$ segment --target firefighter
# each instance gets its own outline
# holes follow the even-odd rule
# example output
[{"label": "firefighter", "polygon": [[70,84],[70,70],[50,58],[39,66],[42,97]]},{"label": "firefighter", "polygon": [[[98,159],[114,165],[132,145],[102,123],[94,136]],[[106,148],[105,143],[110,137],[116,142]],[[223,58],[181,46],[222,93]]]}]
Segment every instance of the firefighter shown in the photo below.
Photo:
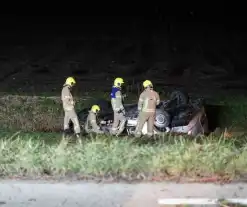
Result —
[{"label": "firefighter", "polygon": [[153,89],[153,85],[151,81],[149,80],[145,80],[143,83],[144,90],[141,94],[139,98],[138,105],[138,110],[139,114],[138,117],[138,121],[136,129],[135,134],[136,137],[140,137],[142,132],[143,127],[145,123],[146,121],[147,123],[147,135],[148,137],[152,137],[153,135],[154,124],[155,118],[156,106],[159,105],[160,101],[160,99],[159,94],[155,91]]},{"label": "firefighter", "polygon": [[76,83],[75,79],[72,77],[68,77],[65,82],[62,89],[61,96],[63,107],[65,113],[64,118],[64,134],[65,136],[68,135],[69,131],[69,126],[70,120],[72,121],[74,129],[74,133],[75,133],[77,138],[79,138],[81,132],[77,114],[76,115],[75,108],[75,103],[73,97],[71,93],[72,88]]},{"label": "firefighter", "polygon": [[119,135],[124,129],[126,120],[125,115],[125,110],[123,104],[123,96],[121,91],[121,87],[124,83],[123,79],[118,77],[114,80],[114,84],[112,88],[111,95],[111,103],[114,114],[114,120],[112,125],[111,134],[115,135]]},{"label": "firefighter", "polygon": [[96,121],[96,117],[100,110],[100,107],[97,105],[93,105],[90,110],[86,121],[85,127],[85,131],[88,133],[95,132],[93,133],[102,134],[105,133],[101,130]]}]

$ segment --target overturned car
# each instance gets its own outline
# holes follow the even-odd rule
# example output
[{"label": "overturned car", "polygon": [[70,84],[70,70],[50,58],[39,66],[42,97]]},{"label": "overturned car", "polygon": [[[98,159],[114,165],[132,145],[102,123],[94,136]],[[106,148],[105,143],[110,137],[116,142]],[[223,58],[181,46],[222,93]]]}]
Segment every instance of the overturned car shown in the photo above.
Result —
[{"label": "overturned car", "polygon": [[[158,134],[167,132],[176,133],[186,134],[194,136],[201,134],[206,134],[208,131],[208,122],[204,106],[204,100],[202,99],[191,100],[187,94],[181,91],[173,91],[170,96],[169,100],[163,100],[156,108],[156,116],[154,126],[154,134]],[[94,104],[98,104],[101,108],[101,110],[98,116],[98,123],[107,134],[110,131],[113,120],[113,112],[110,101],[104,100],[99,100]],[[134,134],[137,123],[138,116],[137,103],[132,104],[124,104],[126,115],[127,120],[125,124],[125,129],[121,133],[129,135],[133,135]],[[88,114],[89,108],[85,108],[78,113],[79,122],[82,128],[84,127]],[[147,122],[144,126],[142,132],[144,136],[147,132]]]}]

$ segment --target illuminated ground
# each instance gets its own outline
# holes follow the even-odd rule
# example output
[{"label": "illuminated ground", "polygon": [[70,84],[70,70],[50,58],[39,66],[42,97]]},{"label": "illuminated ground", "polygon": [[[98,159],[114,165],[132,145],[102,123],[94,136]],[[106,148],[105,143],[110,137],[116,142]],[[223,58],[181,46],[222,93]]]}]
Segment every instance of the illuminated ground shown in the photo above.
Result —
[{"label": "illuminated ground", "polygon": [[183,184],[167,183],[151,184],[147,183],[141,184],[122,184],[118,183],[114,184],[101,184],[81,182],[57,182],[31,181],[20,181],[7,180],[0,182],[0,204],[7,207],[14,206],[30,206],[34,207],[49,206],[67,206],[72,207],[76,206],[113,207],[125,207],[144,206],[148,207],[159,206],[156,201],[161,198],[183,198],[187,197],[200,198],[244,198],[247,193],[247,184],[242,183],[240,184],[222,185],[204,184]]}]

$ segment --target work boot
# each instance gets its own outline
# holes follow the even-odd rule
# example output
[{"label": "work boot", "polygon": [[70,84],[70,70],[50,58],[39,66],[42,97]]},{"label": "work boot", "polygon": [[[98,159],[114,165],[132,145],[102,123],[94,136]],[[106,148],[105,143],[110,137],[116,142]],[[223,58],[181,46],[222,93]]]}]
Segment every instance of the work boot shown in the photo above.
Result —
[{"label": "work boot", "polygon": [[77,133],[75,134],[76,138],[76,143],[77,141],[80,145],[82,143],[81,136],[81,134],[79,133]]},{"label": "work boot", "polygon": [[154,136],[155,135],[148,133],[144,136],[150,139],[154,137]]},{"label": "work boot", "polygon": [[166,127],[166,131],[165,132],[167,133],[171,131],[172,130],[168,127]]},{"label": "work boot", "polygon": [[77,133],[75,134],[76,138],[80,139],[81,138],[80,133]]},{"label": "work boot", "polygon": [[70,133],[69,129],[65,129],[63,132],[63,138],[69,138],[70,137]]}]

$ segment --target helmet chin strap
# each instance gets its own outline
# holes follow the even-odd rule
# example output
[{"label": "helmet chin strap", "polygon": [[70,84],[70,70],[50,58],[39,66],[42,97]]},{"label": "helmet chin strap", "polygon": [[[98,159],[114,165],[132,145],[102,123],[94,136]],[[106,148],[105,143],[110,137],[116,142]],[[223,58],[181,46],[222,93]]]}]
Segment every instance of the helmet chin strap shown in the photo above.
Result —
[{"label": "helmet chin strap", "polygon": [[148,86],[144,89],[146,90],[148,89],[152,90],[154,88],[152,86]]}]

